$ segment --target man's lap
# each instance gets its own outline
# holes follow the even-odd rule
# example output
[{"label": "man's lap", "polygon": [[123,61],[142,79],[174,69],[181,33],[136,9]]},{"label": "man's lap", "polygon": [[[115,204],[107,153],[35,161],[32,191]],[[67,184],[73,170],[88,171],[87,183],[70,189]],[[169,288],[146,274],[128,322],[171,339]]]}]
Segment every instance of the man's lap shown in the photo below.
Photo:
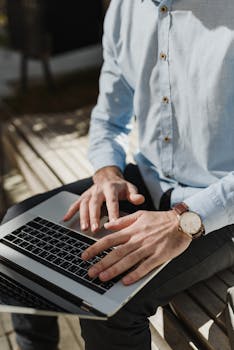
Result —
[{"label": "man's lap", "polygon": [[[105,329],[106,335],[106,343],[113,341],[113,328],[117,328],[121,324],[122,329],[129,329],[135,327],[146,329],[147,317],[153,314],[156,310],[157,306],[166,304],[174,295],[199,281],[206,279],[222,269],[234,264],[234,244],[232,239],[234,236],[234,228],[230,226],[217,231],[192,242],[189,248],[182,254],[169,263],[163,270],[134,297],[113,317],[108,322],[92,321],[81,321],[83,335],[87,343],[97,341],[101,329]],[[11,208],[4,219],[5,222],[27,210],[53,195],[63,190],[75,193],[80,194],[92,185],[92,179],[88,178],[62,187],[38,196],[33,197]],[[138,188],[140,193],[144,194],[146,198],[146,202],[139,208],[132,205],[126,202],[120,202],[121,210],[132,212],[138,209],[147,209],[152,210],[153,206],[148,192],[140,176],[138,169],[134,165],[129,165],[126,170],[125,175],[127,179],[135,184]],[[88,348],[92,349],[92,343]]]}]

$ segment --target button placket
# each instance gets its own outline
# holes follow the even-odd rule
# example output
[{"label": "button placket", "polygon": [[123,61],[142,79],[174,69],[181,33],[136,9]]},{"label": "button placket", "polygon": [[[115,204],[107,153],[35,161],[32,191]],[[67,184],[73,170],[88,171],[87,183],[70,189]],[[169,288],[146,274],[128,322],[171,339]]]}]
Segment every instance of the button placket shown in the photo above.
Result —
[{"label": "button placket", "polygon": [[172,176],[173,162],[173,144],[172,139],[173,133],[171,100],[170,87],[169,62],[168,58],[169,46],[169,33],[171,17],[170,12],[171,5],[171,1],[164,1],[159,10],[159,21],[158,38],[160,65],[160,88],[162,96],[161,111],[161,129],[162,133],[161,156],[161,164],[164,174],[168,177]]}]

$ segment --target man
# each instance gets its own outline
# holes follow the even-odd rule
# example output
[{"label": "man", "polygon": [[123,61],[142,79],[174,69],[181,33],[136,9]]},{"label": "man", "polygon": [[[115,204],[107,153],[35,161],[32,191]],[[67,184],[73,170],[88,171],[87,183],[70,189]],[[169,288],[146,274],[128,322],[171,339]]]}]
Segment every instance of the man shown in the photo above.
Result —
[{"label": "man", "polygon": [[[112,246],[118,247],[89,271],[90,276],[98,276],[104,282],[137,264],[135,269],[121,279],[125,285],[133,283],[163,262],[173,259],[166,267],[118,313],[107,321],[81,320],[82,333],[88,350],[101,349],[150,349],[151,343],[149,327],[147,318],[155,312],[158,306],[166,303],[177,293],[227,267],[234,263],[234,116],[234,44],[234,5],[232,0],[219,1],[215,0],[200,1],[194,0],[112,0],[106,19],[103,42],[104,50],[104,61],[100,81],[100,93],[97,105],[93,111],[90,135],[90,158],[95,170],[94,178],[65,186],[66,190],[82,194],[79,200],[69,210],[63,220],[67,220],[80,211],[82,229],[92,228],[93,232],[98,231],[101,205],[105,202],[109,213],[108,228],[117,231],[110,236],[99,241],[82,254],[83,259],[88,259],[102,250]],[[17,316],[13,318],[19,344],[23,350],[56,349],[58,336],[57,326],[54,318],[39,318]],[[131,119],[135,114],[139,125],[139,151],[136,156],[137,166],[124,164],[128,133],[131,129]],[[7,220],[62,189],[58,189],[49,193],[32,198],[9,211]],[[132,213],[124,218],[119,218],[119,208]]]}]

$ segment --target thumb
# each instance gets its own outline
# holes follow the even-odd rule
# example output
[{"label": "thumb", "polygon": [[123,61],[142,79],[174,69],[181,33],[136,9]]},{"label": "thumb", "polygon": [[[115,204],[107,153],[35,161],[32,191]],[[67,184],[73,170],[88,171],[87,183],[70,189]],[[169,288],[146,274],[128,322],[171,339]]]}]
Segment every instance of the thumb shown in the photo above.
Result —
[{"label": "thumb", "polygon": [[144,203],[145,199],[146,198],[142,195],[140,194],[129,194],[128,198],[130,202],[136,205],[140,205],[140,204]]},{"label": "thumb", "polygon": [[142,194],[138,194],[138,191],[136,187],[131,184],[128,184],[127,189],[127,199],[132,203],[135,205],[139,205],[145,202],[145,198]]}]

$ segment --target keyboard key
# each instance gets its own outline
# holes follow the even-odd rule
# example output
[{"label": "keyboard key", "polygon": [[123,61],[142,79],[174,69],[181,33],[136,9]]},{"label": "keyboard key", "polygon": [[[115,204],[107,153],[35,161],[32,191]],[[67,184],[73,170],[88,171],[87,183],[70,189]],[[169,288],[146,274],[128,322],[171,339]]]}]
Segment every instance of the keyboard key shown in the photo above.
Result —
[{"label": "keyboard key", "polygon": [[83,261],[81,258],[77,258],[77,257],[73,259],[72,262],[72,263],[76,265],[80,265]]},{"label": "keyboard key", "polygon": [[49,254],[49,255],[45,257],[47,261],[52,262],[56,259],[56,256],[52,254]]},{"label": "keyboard key", "polygon": [[72,248],[70,252],[72,254],[76,256],[80,256],[82,252],[82,250],[78,248]]},{"label": "keyboard key", "polygon": [[53,262],[54,264],[59,266],[63,264],[62,263],[64,262],[64,260],[60,258],[56,258]]},{"label": "keyboard key", "polygon": [[70,254],[67,254],[65,259],[67,259],[65,260],[69,262],[73,260],[74,256]]},{"label": "keyboard key", "polygon": [[64,261],[61,265],[62,268],[64,269],[68,269],[71,265],[71,263],[70,262]]},{"label": "keyboard key", "polygon": [[60,250],[56,255],[61,258],[65,258],[68,253],[65,251]]},{"label": "keyboard key", "polygon": [[32,221],[28,223],[27,222],[27,226],[29,226],[33,228],[33,229],[40,230],[43,226],[40,224],[36,222]]},{"label": "keyboard key", "polygon": [[89,266],[90,268],[92,264],[88,261],[82,261],[82,264],[81,262],[80,267],[82,267],[84,269],[89,269]]},{"label": "keyboard key", "polygon": [[17,238],[13,235],[10,234],[6,236],[5,239],[10,242],[14,241],[14,240]]},{"label": "keyboard key", "polygon": [[41,252],[42,254],[43,250],[42,249],[35,247],[32,251],[32,253],[36,255],[40,255]]},{"label": "keyboard key", "polygon": [[40,257],[45,259],[48,254],[49,256],[49,253],[47,251],[43,250],[37,255]]},{"label": "keyboard key", "polygon": [[70,245],[67,245],[63,244],[63,250],[67,252],[71,252],[72,248]]},{"label": "keyboard key", "polygon": [[78,273],[79,273],[80,269],[81,270],[78,266],[74,265],[72,265],[68,268],[68,272],[69,271],[75,274]]}]

